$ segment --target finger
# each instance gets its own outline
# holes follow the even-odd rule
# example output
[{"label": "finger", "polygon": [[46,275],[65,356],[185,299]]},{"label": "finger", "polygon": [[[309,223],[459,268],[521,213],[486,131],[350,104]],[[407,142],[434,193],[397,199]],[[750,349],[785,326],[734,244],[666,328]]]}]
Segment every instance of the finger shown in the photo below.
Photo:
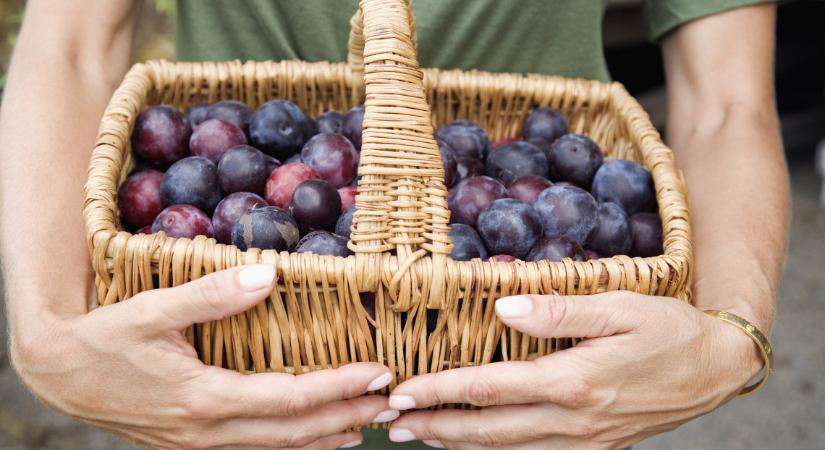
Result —
[{"label": "finger", "polygon": [[385,396],[365,396],[359,398],[339,401],[322,406],[300,416],[292,417],[235,418],[223,421],[210,427],[215,440],[222,443],[233,443],[239,445],[269,445],[278,447],[293,448],[306,446],[328,436],[337,435],[347,430],[372,423],[377,420],[384,422],[392,420],[398,416],[398,411],[389,412]]},{"label": "finger", "polygon": [[565,404],[574,399],[566,399],[571,394],[578,395],[576,386],[572,391],[562,392],[562,388],[571,390],[569,380],[578,378],[576,369],[562,357],[551,360],[519,361],[494,363],[480,366],[454,369],[436,373],[419,375],[404,382],[392,390],[389,401],[392,408],[402,410],[424,408],[441,404],[464,403],[480,406],[521,404],[548,401]]},{"label": "finger", "polygon": [[392,377],[387,367],[377,363],[352,363],[339,368],[312,372],[298,376],[282,373],[264,373],[244,375],[229,370],[212,367],[204,367],[204,374],[193,381],[195,393],[192,398],[190,408],[196,408],[196,415],[202,411],[211,411],[211,418],[271,416],[297,416],[327,403],[361,396],[368,392],[382,389],[391,383]]},{"label": "finger", "polygon": [[[363,441],[363,436],[361,432],[355,431],[342,433],[324,437],[304,446],[296,448],[296,450],[330,450],[340,448],[351,448],[360,445]],[[277,449],[280,447],[272,446],[250,446],[228,445],[220,445],[222,446],[212,447],[213,450],[240,450]]]},{"label": "finger", "polygon": [[555,437],[502,446],[490,446],[474,443],[455,441],[424,441],[426,445],[437,448],[444,448],[452,450],[500,450],[504,448],[508,450],[605,450],[618,449],[619,447],[608,444],[566,437]]},{"label": "finger", "polygon": [[276,277],[275,268],[269,264],[243,266],[214,273],[176,287],[146,291],[123,303],[124,307],[131,310],[131,319],[143,322],[150,331],[181,330],[193,324],[217,320],[248,310],[268,296],[273,288]]},{"label": "finger", "polygon": [[601,294],[578,296],[523,295],[502,298],[496,301],[495,307],[498,317],[507,325],[531,336],[543,338],[560,337],[602,337],[632,331],[643,322],[645,309],[656,306],[656,302],[643,299],[640,294],[625,292],[613,292]]}]

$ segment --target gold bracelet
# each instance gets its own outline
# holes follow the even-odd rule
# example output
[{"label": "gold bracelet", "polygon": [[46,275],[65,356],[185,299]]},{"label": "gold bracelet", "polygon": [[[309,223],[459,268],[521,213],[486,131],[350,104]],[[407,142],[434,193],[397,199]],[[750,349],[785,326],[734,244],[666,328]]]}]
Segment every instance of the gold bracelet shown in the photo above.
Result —
[{"label": "gold bracelet", "polygon": [[748,321],[736,315],[729,312],[714,310],[706,310],[704,313],[718,318],[740,329],[750,337],[755,342],[759,349],[765,362],[764,375],[758,382],[744,388],[739,392],[738,396],[747,396],[754,393],[765,385],[773,370],[773,354],[771,345],[767,337],[758,329]]}]

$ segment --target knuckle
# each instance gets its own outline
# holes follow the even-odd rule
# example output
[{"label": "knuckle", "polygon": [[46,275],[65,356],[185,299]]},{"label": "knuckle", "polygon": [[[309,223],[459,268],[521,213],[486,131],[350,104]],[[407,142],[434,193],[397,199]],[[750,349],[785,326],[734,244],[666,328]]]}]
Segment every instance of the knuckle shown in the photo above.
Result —
[{"label": "knuckle", "polygon": [[222,286],[220,284],[217,276],[207,276],[194,283],[197,296],[202,302],[205,308],[207,308],[211,311],[219,312],[221,316],[225,316],[222,312],[224,308],[221,299]]},{"label": "knuckle", "polygon": [[501,438],[497,434],[490,430],[487,426],[481,425],[474,427],[472,434],[475,442],[483,446],[488,447],[498,447],[503,443]]},{"label": "knuckle", "polygon": [[281,409],[286,416],[295,416],[303,413],[312,408],[313,404],[310,398],[302,393],[292,391],[284,396],[282,400],[282,407]]},{"label": "knuckle", "polygon": [[499,395],[497,388],[485,377],[481,376],[476,378],[474,382],[468,385],[465,396],[470,403],[477,406],[488,406],[497,404]]},{"label": "knuckle", "polygon": [[569,431],[571,435],[577,438],[588,440],[596,437],[603,431],[603,427],[595,419],[587,418],[576,422],[569,424]]},{"label": "knuckle", "polygon": [[284,447],[290,448],[303,447],[315,441],[320,437],[312,427],[306,426],[299,426],[289,435],[284,437]]},{"label": "knuckle", "polygon": [[571,300],[566,296],[560,296],[552,301],[546,302],[548,311],[547,310],[546,320],[549,326],[556,327],[564,323],[571,308]]},{"label": "knuckle", "polygon": [[558,392],[556,401],[561,404],[573,408],[581,408],[595,404],[595,395],[594,390],[590,384],[583,380],[576,380],[571,382]]},{"label": "knuckle", "polygon": [[179,447],[185,449],[197,450],[204,449],[209,447],[206,443],[203,437],[203,434],[190,429],[186,429],[179,432],[176,439]]},{"label": "knuckle", "polygon": [[203,421],[217,419],[219,415],[212,399],[208,396],[193,394],[185,394],[181,402],[180,407],[183,418],[194,421]]}]

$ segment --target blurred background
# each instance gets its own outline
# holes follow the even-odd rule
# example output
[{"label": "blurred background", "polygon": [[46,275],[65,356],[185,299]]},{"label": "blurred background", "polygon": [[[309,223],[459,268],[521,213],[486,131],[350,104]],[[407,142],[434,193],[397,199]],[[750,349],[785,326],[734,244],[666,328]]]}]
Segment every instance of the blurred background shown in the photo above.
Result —
[{"label": "blurred background", "polygon": [[[637,446],[641,450],[668,449],[780,449],[825,449],[825,347],[825,243],[825,190],[818,174],[815,155],[818,147],[825,151],[825,1],[799,1],[782,4],[779,11],[776,79],[778,104],[793,190],[793,218],[789,252],[772,339],[776,358],[776,371],[770,383],[755,397],[737,400],[672,432],[652,439]],[[116,437],[66,418],[45,408],[21,384],[9,366],[5,333],[0,333],[0,450],[23,449],[118,449],[133,448]],[[606,57],[613,77],[624,84],[642,102],[655,124],[661,128],[665,121],[666,100],[660,50],[647,40],[645,26],[638,0],[611,0],[604,23]],[[156,58],[174,58],[175,0],[150,0],[142,3],[134,49],[135,61]],[[10,55],[22,17],[25,0],[0,0],[0,93],[4,84]],[[3,309],[0,303],[0,323],[5,323]],[[820,171],[825,172],[825,160],[823,156]]]}]

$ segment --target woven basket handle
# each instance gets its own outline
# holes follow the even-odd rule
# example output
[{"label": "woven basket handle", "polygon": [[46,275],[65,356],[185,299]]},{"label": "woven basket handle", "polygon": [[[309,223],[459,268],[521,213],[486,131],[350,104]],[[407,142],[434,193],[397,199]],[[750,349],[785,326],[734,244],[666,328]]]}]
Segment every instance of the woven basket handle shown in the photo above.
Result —
[{"label": "woven basket handle", "polygon": [[[443,285],[446,256],[451,250],[449,235],[449,213],[443,170],[438,146],[433,136],[430,107],[427,103],[423,82],[423,74],[418,65],[411,2],[407,0],[361,0],[360,8],[351,21],[352,27],[349,44],[349,59],[355,80],[364,79],[365,107],[359,173],[362,177],[359,183],[350,246],[362,260],[393,249],[397,252],[399,268],[390,281],[390,292],[399,310],[405,310],[423,280],[429,286],[428,307],[439,307]],[[433,255],[432,273],[421,275],[432,279],[414,280],[410,268],[416,260],[428,253]]]}]

